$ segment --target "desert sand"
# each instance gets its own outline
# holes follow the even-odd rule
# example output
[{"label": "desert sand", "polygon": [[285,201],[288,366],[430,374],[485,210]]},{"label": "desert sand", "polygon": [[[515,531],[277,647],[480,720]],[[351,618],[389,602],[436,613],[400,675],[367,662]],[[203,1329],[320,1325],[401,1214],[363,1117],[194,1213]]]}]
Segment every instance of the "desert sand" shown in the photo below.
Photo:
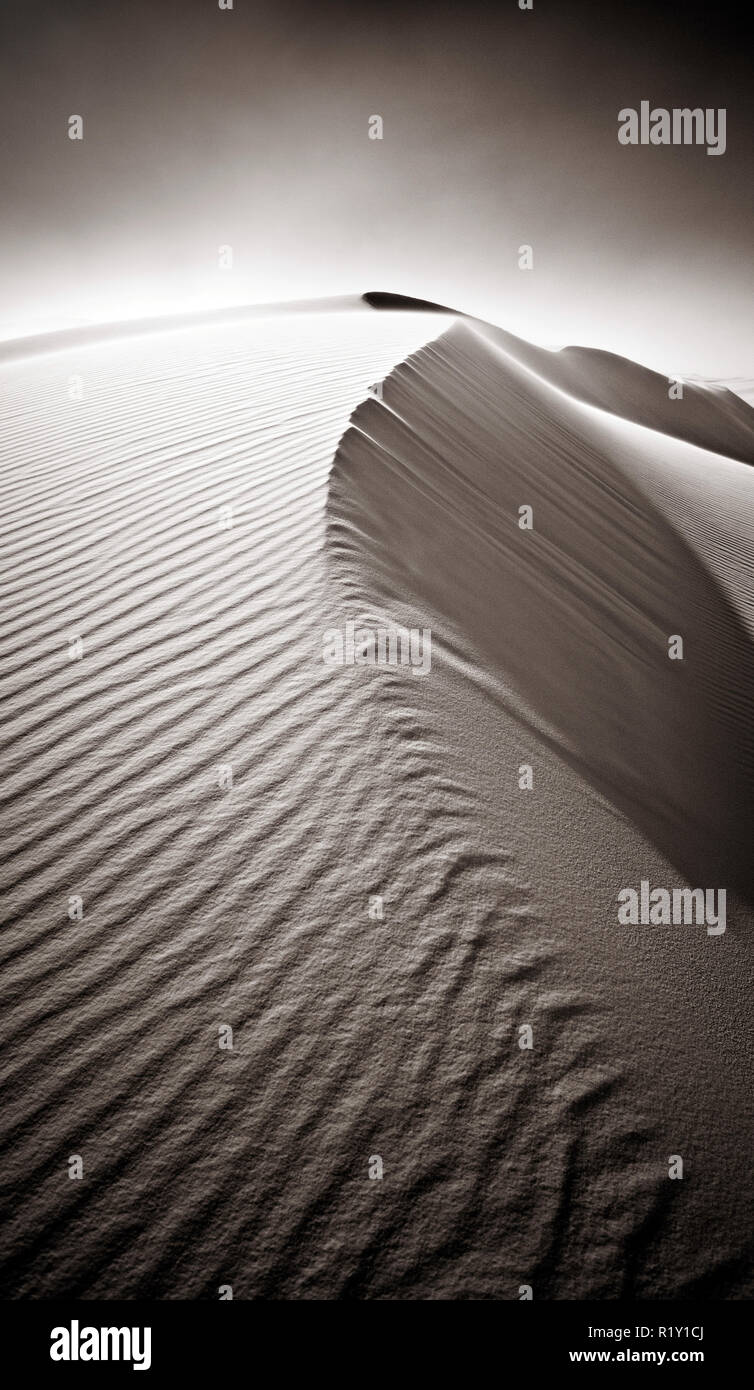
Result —
[{"label": "desert sand", "polygon": [[[666,377],[595,349],[546,350],[452,311],[374,292],[359,299],[55,336],[0,350],[3,503],[2,638],[2,991],[5,1044],[0,1073],[1,1280],[4,1296],[214,1298],[228,1284],[236,1298],[485,1298],[750,1297],[752,1287],[750,940],[754,595],[754,411],[736,391],[693,381],[671,400]],[[322,633],[372,609],[432,633],[432,670],[420,681],[400,668],[325,665]],[[728,890],[727,931],[713,938],[702,925],[619,925],[617,893],[643,881]],[[684,660],[669,660],[668,638],[681,635]],[[669,1179],[670,1155],[684,1158],[683,1181]],[[83,1178],[69,1178],[71,1155],[82,1157]]]}]

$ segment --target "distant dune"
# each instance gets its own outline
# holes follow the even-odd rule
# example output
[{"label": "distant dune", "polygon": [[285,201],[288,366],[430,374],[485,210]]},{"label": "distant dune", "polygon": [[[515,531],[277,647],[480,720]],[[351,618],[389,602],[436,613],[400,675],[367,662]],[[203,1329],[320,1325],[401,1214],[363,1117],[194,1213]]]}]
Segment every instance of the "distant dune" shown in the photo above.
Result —
[{"label": "distant dune", "polygon": [[356,295],[315,299],[224,307],[218,309],[96,323],[0,341],[0,362],[18,360],[28,357],[105,342],[193,328],[211,328],[216,325],[229,325],[264,318],[315,313],[319,314],[364,311],[365,296]]},{"label": "distant dune", "polygon": [[577,400],[600,408],[625,419],[747,463],[754,463],[754,411],[735,392],[720,384],[706,384],[693,380],[682,380],[682,395],[675,388],[676,378],[663,376],[628,359],[591,348],[568,347],[555,351],[539,348],[499,329],[478,323],[479,330],[516,362],[536,373],[542,380]]},{"label": "distant dune", "polygon": [[[7,1045],[0,1062],[0,1286],[7,1297],[213,1297],[229,1282],[236,1298],[517,1298],[527,1284],[537,1298],[748,1297],[753,1290],[750,1155],[752,1029],[748,993],[751,888],[754,413],[736,394],[694,383],[676,403],[663,376],[593,349],[548,352],[466,316],[404,296],[372,292],[344,299],[105,326],[0,345],[2,521],[2,932],[0,988]],[[432,631],[432,671],[422,680],[392,667],[326,666],[323,635],[371,608]],[[728,931],[713,941],[702,927],[622,928],[616,921],[617,891],[642,880],[729,888]],[[686,1159],[687,1181],[668,1181],[668,1154]],[[684,636],[684,661],[668,661],[669,635]],[[519,506],[533,507],[534,530],[518,527]],[[520,765],[533,767],[532,792],[519,789]],[[83,1158],[83,1180],[68,1178],[71,1154]]]}]

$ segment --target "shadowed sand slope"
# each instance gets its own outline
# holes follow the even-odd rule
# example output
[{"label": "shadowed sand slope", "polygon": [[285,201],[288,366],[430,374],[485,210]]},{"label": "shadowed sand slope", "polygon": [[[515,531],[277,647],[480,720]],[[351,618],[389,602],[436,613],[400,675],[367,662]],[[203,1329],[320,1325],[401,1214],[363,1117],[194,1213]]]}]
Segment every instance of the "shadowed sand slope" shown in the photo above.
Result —
[{"label": "shadowed sand slope", "polygon": [[[335,549],[363,548],[384,596],[407,595],[416,614],[442,614],[458,649],[511,685],[557,747],[680,868],[697,882],[753,893],[754,871],[750,849],[754,780],[754,732],[751,719],[754,659],[751,637],[733,598],[752,593],[751,549],[728,553],[724,585],[706,560],[720,524],[715,513],[728,510],[725,469],[716,456],[574,402],[499,346],[501,339],[460,322],[390,375],[382,401],[362,404],[339,450],[329,489]],[[652,493],[665,473],[708,471],[707,525],[686,536]],[[637,393],[636,418],[647,419],[650,375],[637,368],[617,377]],[[731,395],[712,399],[702,432],[709,434]],[[732,429],[753,414],[740,400],[731,409]],[[613,367],[596,377],[595,398],[609,391]],[[683,660],[669,660],[669,637],[683,637]],[[519,507],[533,507],[534,529],[519,527]],[[554,378],[559,388],[565,380],[556,353]]]},{"label": "shadowed sand slope", "polygon": [[510,358],[573,398],[622,418],[747,463],[754,463],[754,411],[751,407],[752,382],[742,377],[730,383],[683,380],[664,376],[629,359],[599,349],[575,346],[552,350],[539,347],[499,327],[436,304],[393,293],[370,291],[362,296],[363,302],[382,310],[420,310],[451,315],[473,326],[479,335],[497,346]]},{"label": "shadowed sand slope", "polygon": [[[444,808],[462,816],[467,872],[434,906],[441,918],[452,905],[466,922],[484,905],[495,946],[487,991],[465,1025],[472,1050],[484,1057],[497,1030],[489,1010],[496,992],[519,1025],[535,1013],[533,1065],[522,1070],[502,1047],[494,1064],[508,1108],[489,1102],[484,1123],[492,1139],[483,1188],[471,1200],[474,1276],[502,1248],[542,1297],[742,1297],[751,1289],[754,1216],[744,1160],[754,1128],[750,1091],[754,1050],[749,999],[751,910],[732,898],[726,935],[713,941],[702,928],[628,928],[617,923],[617,893],[626,885],[736,884],[749,893],[752,753],[749,723],[754,559],[754,474],[742,464],[627,420],[630,393],[618,391],[610,414],[575,400],[520,360],[520,342],[507,352],[497,331],[458,320],[387,377],[380,397],[360,404],[335,456],[328,499],[331,574],[348,615],[376,613],[410,627],[432,628],[432,670],[423,679],[404,677]],[[529,906],[515,914],[489,869],[503,850],[517,882],[528,885]],[[534,947],[540,965],[525,994],[496,972]],[[479,1117],[466,1116],[460,1176],[479,1150]],[[668,1182],[668,1154],[685,1154],[688,1181]],[[667,638],[684,634],[684,662],[669,662]],[[533,507],[534,531],[519,529],[519,506]],[[519,789],[521,763],[535,771],[532,791]],[[456,1116],[442,1119],[447,1148],[457,1134]],[[651,387],[654,379],[626,364],[628,376]],[[652,402],[643,396],[633,413],[646,418]],[[454,1229],[458,1251],[466,1251],[467,1231]],[[458,1037],[449,1031],[440,1066]],[[431,1094],[445,1091],[441,1070]]]},{"label": "shadowed sand slope", "polygon": [[501,348],[507,356],[575,399],[631,421],[744,462],[754,463],[754,411],[735,391],[720,383],[702,383],[690,380],[683,381],[680,397],[676,378],[664,376],[629,359],[597,349],[572,346],[553,351],[529,343],[497,327],[475,321],[478,333]]}]

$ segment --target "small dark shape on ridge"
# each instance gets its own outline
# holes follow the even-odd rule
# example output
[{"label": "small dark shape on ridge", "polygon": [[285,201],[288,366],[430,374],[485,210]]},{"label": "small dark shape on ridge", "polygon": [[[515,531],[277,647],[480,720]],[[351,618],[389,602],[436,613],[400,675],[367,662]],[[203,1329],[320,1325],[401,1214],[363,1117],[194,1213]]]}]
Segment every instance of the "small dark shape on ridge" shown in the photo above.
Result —
[{"label": "small dark shape on ridge", "polygon": [[372,307],[379,309],[412,310],[419,310],[443,313],[458,314],[459,311],[433,302],[398,294],[386,292],[366,292],[362,297],[363,301]]}]

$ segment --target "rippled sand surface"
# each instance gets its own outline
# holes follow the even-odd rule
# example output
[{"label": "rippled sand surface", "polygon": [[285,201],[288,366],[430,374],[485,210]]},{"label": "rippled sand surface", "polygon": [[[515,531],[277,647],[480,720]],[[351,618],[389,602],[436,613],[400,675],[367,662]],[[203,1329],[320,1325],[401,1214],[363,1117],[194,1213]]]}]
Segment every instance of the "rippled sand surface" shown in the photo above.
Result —
[{"label": "rippled sand surface", "polygon": [[[189,328],[2,363],[2,867],[1,1276],[5,1296],[212,1298],[229,1283],[236,1298],[516,1298],[527,1284],[537,1297],[745,1296],[751,1289],[751,1031],[747,1001],[750,938],[742,810],[751,794],[746,686],[751,585],[745,407],[694,413],[693,434],[647,429],[647,381],[595,371],[579,360],[566,380],[476,328],[436,315],[369,311]],[[742,894],[721,940],[691,928],[618,928],[614,898],[624,884],[681,882],[698,865],[731,868]],[[432,627],[433,668],[425,680],[399,670],[323,664],[323,631],[376,604],[399,621]],[[689,627],[706,645],[689,667],[693,701],[646,661],[673,584]],[[540,550],[521,558],[509,512],[532,495]],[[668,1154],[685,1155],[685,1181],[668,1181]],[[534,791],[518,790],[518,766],[535,767]],[[718,424],[735,459],[708,448]],[[83,1158],[83,1179],[68,1178],[70,1156]],[[518,1047],[521,1026],[532,1027],[534,1048]],[[678,833],[687,797],[691,831]]]}]

